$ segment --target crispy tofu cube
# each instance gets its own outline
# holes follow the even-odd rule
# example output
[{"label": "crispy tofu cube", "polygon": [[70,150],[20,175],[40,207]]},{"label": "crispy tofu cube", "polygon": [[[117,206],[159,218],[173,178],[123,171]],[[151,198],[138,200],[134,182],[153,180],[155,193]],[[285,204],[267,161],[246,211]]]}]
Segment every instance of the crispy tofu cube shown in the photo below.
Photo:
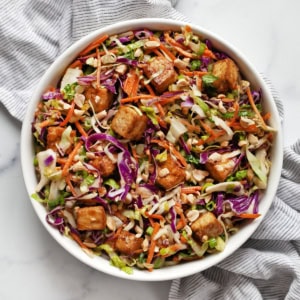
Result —
[{"label": "crispy tofu cube", "polygon": [[[52,127],[48,127],[47,134],[47,147],[52,149],[54,151],[58,152],[58,150],[56,146],[57,143],[58,145],[60,141],[63,133],[66,128],[58,126],[50,126]],[[77,131],[73,130],[71,132],[71,139],[73,140],[76,134],[76,132]],[[71,151],[71,146],[64,152],[67,154]]]},{"label": "crispy tofu cube", "polygon": [[227,59],[220,60],[213,64],[212,74],[218,78],[219,79],[215,80],[213,84],[217,91],[221,93],[225,93],[232,90],[236,89],[239,83],[240,78],[238,66],[229,58],[225,58]]},{"label": "crispy tofu cube", "polygon": [[106,225],[106,214],[104,208],[101,206],[92,206],[94,207],[89,207],[79,208],[77,211],[77,219],[76,221],[78,230],[101,230],[105,229]]},{"label": "crispy tofu cube", "polygon": [[224,182],[229,175],[231,175],[234,170],[235,164],[233,160],[231,159],[225,159],[227,160],[215,161],[217,162],[209,161],[205,164],[205,166],[207,170],[214,179],[219,182]]},{"label": "crispy tofu cube", "polygon": [[177,77],[177,74],[174,69],[173,63],[167,60],[166,58],[162,57],[155,57],[146,64],[148,65],[144,68],[144,72],[148,79],[152,78],[151,83],[154,87],[157,92],[161,93],[168,89],[168,86],[172,84],[176,81]]},{"label": "crispy tofu cube", "polygon": [[203,236],[207,236],[208,238],[220,236],[223,232],[223,228],[221,224],[217,219],[213,213],[209,212],[205,212],[198,217],[198,219],[191,224],[191,228],[193,232],[193,236],[199,241],[201,242],[203,237]]},{"label": "crispy tofu cube", "polygon": [[85,96],[87,100],[90,100],[96,113],[100,112],[109,108],[111,104],[113,99],[113,95],[107,88],[101,87],[98,89],[92,88],[94,87],[89,87],[85,92]]},{"label": "crispy tofu cube", "polygon": [[139,140],[142,136],[146,128],[148,118],[144,115],[140,115],[135,109],[128,106],[120,106],[111,123],[111,127],[117,134],[126,139],[133,140]]},{"label": "crispy tofu cube", "polygon": [[142,238],[137,238],[134,234],[124,230],[122,231],[121,231],[117,238],[115,245],[116,250],[123,254],[129,255],[133,255],[135,251],[136,251],[142,248],[141,247],[143,240]]},{"label": "crispy tofu cube", "polygon": [[161,163],[158,163],[157,174],[156,183],[163,187],[164,189],[168,190],[176,186],[181,183],[185,180],[185,170],[169,155],[168,154],[167,160]]},{"label": "crispy tofu cube", "polygon": [[97,156],[91,161],[91,165],[92,165],[99,170],[102,177],[107,177],[109,176],[115,171],[116,167],[116,163],[113,162],[108,156],[104,154],[104,155]]}]

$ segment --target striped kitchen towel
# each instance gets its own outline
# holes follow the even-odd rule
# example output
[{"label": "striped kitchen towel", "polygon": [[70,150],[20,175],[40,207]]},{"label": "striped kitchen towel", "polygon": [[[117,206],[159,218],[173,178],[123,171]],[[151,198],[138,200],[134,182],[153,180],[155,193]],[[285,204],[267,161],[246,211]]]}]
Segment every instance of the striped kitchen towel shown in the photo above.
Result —
[{"label": "striped kitchen towel", "polygon": [[45,71],[60,53],[80,38],[95,30],[118,21],[148,17],[165,18],[181,20],[186,20],[183,16],[173,8],[178,0],[60,0],[45,0],[41,1],[31,0],[0,0],[0,67],[0,76],[1,80],[0,91],[0,100],[12,115],[19,120],[23,120],[27,104],[34,88]]}]

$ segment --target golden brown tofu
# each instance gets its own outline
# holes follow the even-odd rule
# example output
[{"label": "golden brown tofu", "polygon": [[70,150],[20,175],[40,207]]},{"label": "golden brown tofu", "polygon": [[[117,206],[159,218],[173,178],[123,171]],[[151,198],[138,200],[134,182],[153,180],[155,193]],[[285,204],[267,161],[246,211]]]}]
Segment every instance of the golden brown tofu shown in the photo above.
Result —
[{"label": "golden brown tofu", "polygon": [[116,168],[116,163],[113,162],[107,155],[103,154],[104,155],[97,156],[91,161],[91,165],[92,165],[99,170],[102,177],[107,177],[111,175],[114,171]]},{"label": "golden brown tofu", "polygon": [[186,176],[184,168],[183,168],[169,155],[168,154],[167,160],[161,163],[158,163],[157,174],[156,183],[158,184],[167,190],[168,190],[176,186],[184,181]]},{"label": "golden brown tofu", "polygon": [[112,102],[113,98],[113,94],[107,89],[103,87],[101,87],[98,89],[92,88],[94,87],[89,87],[85,92],[85,94],[86,100],[90,100],[96,113],[100,112],[109,108]]},{"label": "golden brown tofu", "polygon": [[76,221],[78,230],[101,230],[105,229],[106,225],[106,214],[104,208],[101,206],[92,206],[94,207],[89,207],[79,208],[77,211],[77,219]]},{"label": "golden brown tofu", "polygon": [[[177,77],[177,74],[174,69],[173,65],[174,64],[166,59],[167,58],[161,57],[155,57],[148,62],[146,67],[144,68],[144,72],[148,79],[152,78],[151,83],[154,87],[157,92],[161,93],[168,89],[168,86],[172,84],[176,81]],[[155,75],[158,74],[157,76]]]},{"label": "golden brown tofu", "polygon": [[198,219],[191,224],[191,228],[193,232],[193,236],[199,241],[201,242],[203,237],[203,236],[207,236],[208,238],[220,236],[223,232],[223,228],[222,226],[213,213],[209,212],[205,212],[198,217]]},{"label": "golden brown tofu", "polygon": [[230,58],[225,58],[227,59],[220,60],[213,64],[212,74],[218,78],[219,79],[215,80],[213,84],[217,91],[221,93],[225,93],[229,91],[233,90],[237,88],[240,80],[239,70],[237,66]]},{"label": "golden brown tofu", "polygon": [[122,253],[123,254],[129,255],[133,255],[137,250],[141,249],[141,245],[143,241],[143,239],[141,238],[137,238],[134,234],[124,230],[122,231],[121,231],[117,238],[115,245],[116,250]]},{"label": "golden brown tofu", "polygon": [[205,165],[205,166],[207,170],[214,179],[219,182],[224,182],[229,175],[231,175],[234,169],[235,165],[233,160],[232,159],[228,159],[224,161],[210,162],[208,161]]},{"label": "golden brown tofu", "polygon": [[133,140],[139,140],[142,136],[146,128],[148,118],[144,115],[140,115],[135,109],[128,106],[120,106],[111,123],[111,127],[117,134],[126,139]]},{"label": "golden brown tofu", "polygon": [[[47,147],[52,149],[54,151],[58,152],[58,150],[56,146],[57,143],[58,145],[60,141],[63,133],[66,128],[58,126],[54,126],[52,127],[48,127],[47,138]],[[71,132],[71,143],[73,143],[73,140],[76,134],[76,132],[77,131],[73,130]],[[72,146],[71,146],[64,152],[67,154],[71,152]]]}]

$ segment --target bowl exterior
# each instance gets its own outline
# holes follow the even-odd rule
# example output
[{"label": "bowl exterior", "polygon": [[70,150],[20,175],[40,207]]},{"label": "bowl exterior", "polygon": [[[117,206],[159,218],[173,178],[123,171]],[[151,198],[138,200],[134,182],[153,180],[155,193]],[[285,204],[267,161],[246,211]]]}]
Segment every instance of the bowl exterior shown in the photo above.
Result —
[{"label": "bowl exterior", "polygon": [[[208,31],[201,27],[190,24],[194,32],[212,41],[214,47],[225,52],[236,61],[239,66],[242,73],[255,87],[261,89],[264,97],[264,108],[271,113],[270,125],[277,130],[271,155],[272,165],[269,177],[268,187],[258,208],[263,216],[246,225],[229,240],[228,244],[223,252],[209,256],[203,259],[160,269],[150,272],[135,269],[133,274],[129,275],[110,265],[109,261],[101,257],[96,257],[92,258],[85,254],[75,242],[63,236],[55,229],[50,226],[45,220],[46,212],[45,208],[39,203],[30,197],[34,209],[40,220],[52,237],[66,250],[80,261],[93,268],[100,271],[114,276],[131,280],[150,281],[156,281],[169,280],[187,276],[204,270],[220,262],[233,253],[250,237],[260,224],[270,207],[278,186],[282,166],[283,152],[282,132],[280,118],[273,98],[267,86],[259,74],[246,58],[233,46],[215,34]],[[29,196],[34,193],[37,182],[33,164],[34,153],[33,144],[33,138],[31,132],[31,125],[37,104],[40,100],[41,96],[48,87],[56,85],[67,67],[77,55],[82,50],[91,42],[99,36],[105,34],[113,34],[141,28],[148,28],[154,30],[177,30],[188,23],[163,19],[152,19],[139,19],[117,23],[98,30],[91,33],[74,44],[61,55],[56,60],[49,68],[41,79],[36,88],[27,109],[26,115],[22,126],[21,143],[21,161],[24,180]]]}]

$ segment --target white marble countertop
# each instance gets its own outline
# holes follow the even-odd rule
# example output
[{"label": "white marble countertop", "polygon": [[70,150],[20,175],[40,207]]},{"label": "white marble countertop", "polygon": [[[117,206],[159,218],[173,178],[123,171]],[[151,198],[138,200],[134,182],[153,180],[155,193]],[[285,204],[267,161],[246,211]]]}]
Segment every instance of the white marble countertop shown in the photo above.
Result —
[{"label": "white marble countertop", "polygon": [[[0,227],[1,244],[0,251],[0,299],[41,299],[45,300],[106,299],[141,299],[147,300],[154,299],[167,299],[171,281],[146,283],[129,281],[112,277],[96,271],[78,261],[64,250],[44,229],[34,212],[27,196],[22,176],[19,153],[21,124],[9,116],[5,108],[0,104],[0,188],[1,192]],[[295,142],[300,136],[299,126],[300,122],[300,106],[298,98],[300,97],[300,58],[300,39],[298,31],[300,27],[300,20],[298,16],[300,9],[300,1],[294,0],[287,1],[281,0],[226,0],[212,0],[208,1],[196,0],[181,0],[177,6],[178,10],[184,14],[194,23],[213,31],[232,43],[244,53],[260,72],[264,73],[272,82],[282,99],[285,107],[284,144],[289,145]]]}]

